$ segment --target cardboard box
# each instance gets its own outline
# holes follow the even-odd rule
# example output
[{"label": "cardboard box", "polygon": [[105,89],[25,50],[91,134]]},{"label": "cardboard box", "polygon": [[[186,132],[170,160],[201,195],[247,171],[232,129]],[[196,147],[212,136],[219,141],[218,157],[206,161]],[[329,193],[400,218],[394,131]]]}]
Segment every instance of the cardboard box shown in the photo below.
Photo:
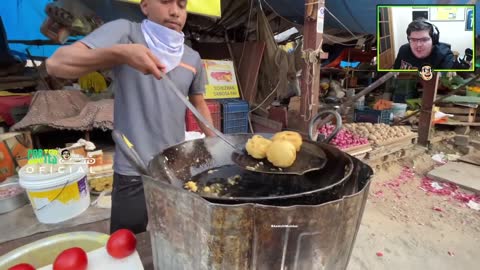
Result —
[{"label": "cardboard box", "polygon": [[8,177],[13,176],[16,172],[16,167],[19,166],[21,167],[27,164],[28,160],[28,150],[32,149],[33,145],[30,132],[16,133],[8,133],[0,134],[0,182],[4,181]]},{"label": "cardboard box", "polygon": [[113,161],[114,157],[112,156],[115,155],[111,152],[106,151],[104,152],[101,150],[97,150],[97,151],[89,153],[89,157],[95,158],[96,161],[94,165],[93,163],[90,168],[90,171],[94,173],[108,173],[112,172],[113,174]]},{"label": "cardboard box", "polygon": [[61,154],[61,151],[65,149],[69,150],[71,155],[78,155],[84,157],[88,156],[87,155],[87,151],[86,151],[84,146],[71,146],[74,144],[67,144],[66,147],[67,148],[61,149],[59,151]]}]

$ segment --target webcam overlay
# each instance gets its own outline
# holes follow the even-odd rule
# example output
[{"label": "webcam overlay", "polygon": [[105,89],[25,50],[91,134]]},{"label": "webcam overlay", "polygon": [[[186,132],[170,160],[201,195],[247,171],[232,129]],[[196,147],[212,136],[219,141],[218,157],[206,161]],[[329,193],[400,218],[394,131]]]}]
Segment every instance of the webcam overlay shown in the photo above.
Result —
[{"label": "webcam overlay", "polygon": [[475,38],[476,34],[475,23],[475,5],[377,5],[377,71],[418,72],[427,66],[433,71],[471,72],[475,71]]}]

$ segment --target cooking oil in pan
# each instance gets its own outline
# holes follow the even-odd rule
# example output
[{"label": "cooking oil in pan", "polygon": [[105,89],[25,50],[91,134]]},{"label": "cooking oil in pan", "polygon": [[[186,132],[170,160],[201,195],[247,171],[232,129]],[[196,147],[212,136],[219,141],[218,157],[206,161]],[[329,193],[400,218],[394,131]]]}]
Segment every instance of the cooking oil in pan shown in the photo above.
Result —
[{"label": "cooking oil in pan", "polygon": [[[227,165],[220,167],[211,169],[194,176],[187,186],[191,186],[195,185],[197,191],[201,196],[210,197],[266,197],[277,196],[300,193],[320,188],[329,184],[319,180],[317,174],[308,173],[302,176],[292,175],[265,174],[248,171],[236,165]],[[192,191],[192,188],[186,188]]]}]

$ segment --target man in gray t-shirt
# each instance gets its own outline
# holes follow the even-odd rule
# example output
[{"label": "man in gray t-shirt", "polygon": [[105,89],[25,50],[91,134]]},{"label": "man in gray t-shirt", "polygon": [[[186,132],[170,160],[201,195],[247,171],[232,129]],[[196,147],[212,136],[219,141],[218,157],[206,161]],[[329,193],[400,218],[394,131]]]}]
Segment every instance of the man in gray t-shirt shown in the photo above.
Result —
[{"label": "man in gray t-shirt", "polygon": [[[165,73],[202,114],[211,121],[211,117],[203,96],[205,89],[205,74],[199,54],[184,44],[182,30],[187,17],[185,0],[162,1],[156,0],[142,0],[140,6],[147,19],[143,24],[122,20],[112,21],[102,26],[77,43],[59,48],[52,57],[47,60],[47,70],[50,75],[65,78],[77,78],[92,71],[111,68],[114,76],[114,89],[115,99],[114,126],[132,142],[144,161],[149,162],[154,156],[168,147],[184,141],[185,131],[185,106],[161,78],[161,74]],[[111,233],[123,227],[138,233],[145,231],[147,223],[147,215],[144,194],[140,174],[117,147],[114,164],[114,182],[112,196]],[[214,134],[201,124],[202,129],[208,137]],[[174,45],[180,41],[182,46]]]}]

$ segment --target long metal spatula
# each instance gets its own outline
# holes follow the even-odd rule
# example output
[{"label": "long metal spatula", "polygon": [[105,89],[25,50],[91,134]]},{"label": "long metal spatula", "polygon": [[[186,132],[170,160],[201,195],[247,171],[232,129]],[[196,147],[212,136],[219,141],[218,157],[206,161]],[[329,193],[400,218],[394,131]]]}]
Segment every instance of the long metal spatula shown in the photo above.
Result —
[{"label": "long metal spatula", "polygon": [[241,148],[239,148],[234,144],[221,132],[214,127],[193,105],[182,93],[176,86],[166,75],[162,73],[162,78],[174,92],[176,95],[187,107],[195,116],[198,120],[206,126],[212,131],[220,138],[229,145],[235,150],[239,152],[243,152]]}]

